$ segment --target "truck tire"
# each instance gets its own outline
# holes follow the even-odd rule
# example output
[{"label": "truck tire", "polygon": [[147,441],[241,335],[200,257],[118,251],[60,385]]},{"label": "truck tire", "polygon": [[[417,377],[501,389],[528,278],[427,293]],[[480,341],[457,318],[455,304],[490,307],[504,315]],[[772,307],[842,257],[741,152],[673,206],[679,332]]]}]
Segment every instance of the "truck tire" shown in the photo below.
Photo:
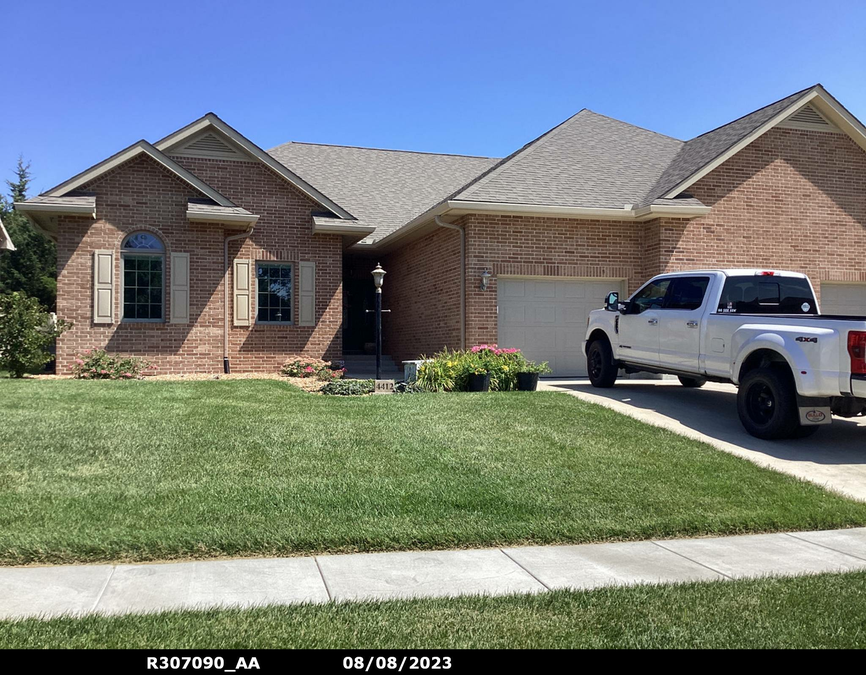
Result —
[{"label": "truck tire", "polygon": [[789,373],[782,368],[764,367],[749,371],[740,382],[737,399],[737,407],[740,420],[747,432],[758,438],[770,440],[794,437],[799,433],[800,428],[795,386]]},{"label": "truck tire", "polygon": [[597,339],[591,343],[587,351],[587,369],[590,381],[593,386],[599,388],[610,388],[615,384],[618,373],[618,368],[613,359],[612,350],[606,339]]},{"label": "truck tire", "polygon": [[682,386],[689,388],[699,388],[704,386],[707,382],[706,378],[698,377],[693,378],[689,377],[679,376],[678,378]]}]

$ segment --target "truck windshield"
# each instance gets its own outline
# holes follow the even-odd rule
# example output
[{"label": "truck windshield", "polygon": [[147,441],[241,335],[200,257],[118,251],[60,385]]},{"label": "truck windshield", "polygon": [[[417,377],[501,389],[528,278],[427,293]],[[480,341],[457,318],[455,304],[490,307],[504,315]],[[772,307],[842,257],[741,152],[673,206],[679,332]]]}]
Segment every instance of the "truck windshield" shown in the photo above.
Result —
[{"label": "truck windshield", "polygon": [[772,314],[817,314],[817,305],[808,282],[805,278],[773,276],[755,276],[753,277],[729,277],[725,283],[719,302],[718,313]]}]

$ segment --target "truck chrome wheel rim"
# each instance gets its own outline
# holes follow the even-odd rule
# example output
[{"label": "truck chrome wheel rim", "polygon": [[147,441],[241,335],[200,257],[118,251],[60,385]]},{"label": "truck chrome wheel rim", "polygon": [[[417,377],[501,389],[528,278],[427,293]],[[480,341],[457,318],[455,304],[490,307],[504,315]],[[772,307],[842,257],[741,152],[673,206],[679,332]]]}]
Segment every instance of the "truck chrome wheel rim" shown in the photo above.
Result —
[{"label": "truck chrome wheel rim", "polygon": [[600,377],[602,369],[602,357],[599,349],[595,349],[591,351],[590,358],[590,375],[594,378]]},{"label": "truck chrome wheel rim", "polygon": [[767,385],[758,383],[750,387],[747,397],[747,411],[754,422],[761,424],[766,424],[772,419],[775,413],[775,398],[771,389]]}]

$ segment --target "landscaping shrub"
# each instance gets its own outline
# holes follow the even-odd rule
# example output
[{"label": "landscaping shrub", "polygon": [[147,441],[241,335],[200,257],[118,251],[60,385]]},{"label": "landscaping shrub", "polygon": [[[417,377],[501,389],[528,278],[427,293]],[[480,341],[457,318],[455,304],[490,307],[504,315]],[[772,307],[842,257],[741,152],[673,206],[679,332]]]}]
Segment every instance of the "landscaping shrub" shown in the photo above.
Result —
[{"label": "landscaping shrub", "polygon": [[321,394],[329,395],[350,396],[371,394],[374,389],[374,380],[368,380],[344,379],[346,380],[335,380],[327,383],[320,391]]},{"label": "landscaping shrub", "polygon": [[550,372],[546,363],[538,364],[527,360],[519,349],[511,348],[500,348],[496,345],[481,344],[466,350],[443,350],[419,365],[415,384],[418,388],[428,391],[467,391],[469,375],[489,373],[490,377],[490,389],[496,391],[506,391],[516,389],[517,374],[521,372]]},{"label": "landscaping shrub", "polygon": [[329,381],[339,379],[344,376],[346,369],[330,362],[319,359],[312,359],[304,357],[293,357],[281,367],[281,374],[288,377],[309,378],[316,378],[325,381]]},{"label": "landscaping shrub", "polygon": [[0,296],[0,370],[8,370],[12,377],[21,378],[29,371],[33,371],[43,368],[52,358],[48,349],[56,338],[73,325],[62,320],[54,320],[51,314],[45,311],[36,299],[18,291]]},{"label": "landscaping shrub", "polygon": [[150,365],[146,360],[137,357],[129,356],[110,355],[103,350],[88,350],[75,359],[73,367],[73,377],[80,379],[137,379],[142,377],[143,373]]}]

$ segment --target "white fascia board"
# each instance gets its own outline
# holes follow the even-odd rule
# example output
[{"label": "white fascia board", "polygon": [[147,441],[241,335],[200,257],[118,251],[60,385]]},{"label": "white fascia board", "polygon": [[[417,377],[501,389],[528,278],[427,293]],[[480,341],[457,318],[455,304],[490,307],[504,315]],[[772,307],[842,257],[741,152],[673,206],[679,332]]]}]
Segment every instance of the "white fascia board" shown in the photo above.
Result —
[{"label": "white fascia board", "polygon": [[26,214],[31,213],[44,213],[51,214],[96,217],[95,205],[68,205],[41,203],[15,202],[14,205],[15,210]]},{"label": "white fascia board", "polygon": [[216,129],[255,159],[259,160],[317,203],[347,220],[355,220],[354,216],[291,171],[248,139],[228,125],[211,112],[204,117],[157,142],[156,148],[161,151],[165,151],[209,127]]},{"label": "white fascia board", "polygon": [[197,211],[194,209],[187,209],[187,217],[190,222],[203,222],[225,224],[229,225],[250,226],[255,225],[259,219],[259,215],[251,214],[234,214],[230,213],[222,214],[216,214],[212,211]]},{"label": "white fascia board", "polygon": [[233,203],[209,186],[162,153],[156,148],[146,141],[142,140],[138,142],[45,193],[48,196],[61,196],[81,186],[103,174],[142,154],[147,155],[186,182],[222,206],[235,206]]},{"label": "white fascia board", "polygon": [[375,226],[368,226],[354,225],[350,222],[340,223],[323,223],[314,221],[313,230],[313,234],[326,234],[357,235],[360,237],[365,237],[375,231]]},{"label": "white fascia board", "polygon": [[635,209],[627,205],[622,208],[599,208],[497,203],[453,200],[448,202],[451,212],[457,215],[468,213],[501,213],[506,214],[577,218],[583,219],[620,220],[645,220],[663,215],[670,215],[680,217],[695,217],[709,213],[712,208],[705,206],[680,206],[652,205]]},{"label": "white fascia board", "polygon": [[746,147],[769,130],[786,119],[800,108],[818,98],[823,98],[817,87],[793,103],[743,139],[700,169],[682,181],[667,193],[661,197],[666,198],[674,198],[682,192]]},{"label": "white fascia board", "polygon": [[866,152],[866,126],[846,109],[827,92],[819,87],[819,94],[812,102],[813,107],[828,120],[845,132],[861,148]]},{"label": "white fascia board", "polygon": [[679,206],[651,205],[634,210],[634,218],[638,221],[644,221],[660,217],[687,218],[691,219],[708,214],[712,211],[712,207],[691,205],[692,206]]}]

